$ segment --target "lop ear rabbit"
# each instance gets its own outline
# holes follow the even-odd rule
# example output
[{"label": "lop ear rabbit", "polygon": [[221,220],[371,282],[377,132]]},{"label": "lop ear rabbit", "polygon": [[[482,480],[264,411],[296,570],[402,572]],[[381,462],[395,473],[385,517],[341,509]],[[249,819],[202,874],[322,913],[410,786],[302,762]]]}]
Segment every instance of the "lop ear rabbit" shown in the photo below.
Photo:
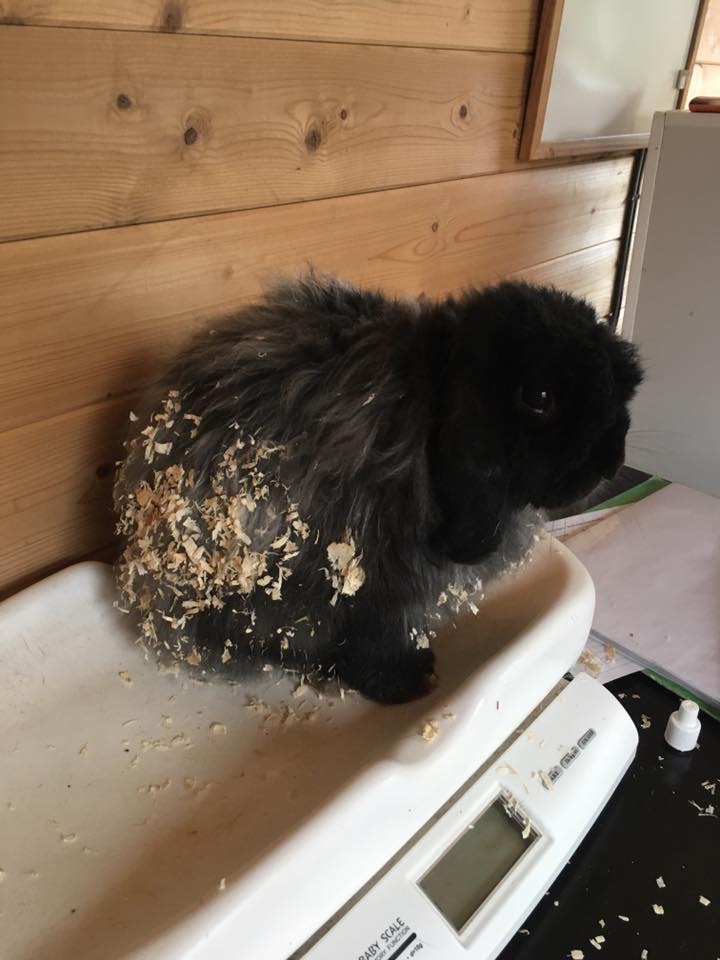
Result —
[{"label": "lop ear rabbit", "polygon": [[553,289],[511,282],[436,302],[399,300],[312,275],[276,287],[264,299],[197,337],[182,351],[136,424],[116,481],[115,498],[125,549],[116,569],[123,603],[138,614],[145,643],[193,665],[222,669],[249,658],[267,658],[338,679],[379,702],[401,702],[425,694],[433,675],[432,626],[443,610],[469,604],[478,585],[524,557],[538,525],[537,511],[581,497],[622,464],[629,403],[642,377],[635,349],[600,324],[589,304]]}]

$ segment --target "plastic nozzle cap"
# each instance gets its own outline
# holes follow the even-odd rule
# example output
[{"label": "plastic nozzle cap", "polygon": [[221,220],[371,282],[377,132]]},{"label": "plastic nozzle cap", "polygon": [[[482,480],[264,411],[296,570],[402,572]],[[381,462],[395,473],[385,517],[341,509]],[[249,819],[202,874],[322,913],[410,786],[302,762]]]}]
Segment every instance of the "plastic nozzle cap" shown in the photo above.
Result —
[{"label": "plastic nozzle cap", "polygon": [[696,745],[701,727],[700,721],[698,717],[699,709],[698,704],[690,700],[682,700],[679,708],[670,715],[665,732],[665,740],[670,746],[679,751],[684,752],[692,750]]}]

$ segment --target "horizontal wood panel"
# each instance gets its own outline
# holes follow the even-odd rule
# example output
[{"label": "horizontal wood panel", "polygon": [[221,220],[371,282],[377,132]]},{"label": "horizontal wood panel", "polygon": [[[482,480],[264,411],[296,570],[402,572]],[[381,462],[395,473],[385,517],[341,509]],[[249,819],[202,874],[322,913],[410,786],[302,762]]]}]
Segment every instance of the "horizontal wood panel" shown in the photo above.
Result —
[{"label": "horizontal wood panel", "polygon": [[698,62],[720,64],[720,0],[711,0],[703,27],[696,59]]},{"label": "horizontal wood panel", "polygon": [[125,433],[129,400],[124,399],[44,421],[10,433],[0,434],[0,459],[4,466],[0,474],[0,593],[8,592],[26,581],[28,577],[62,561],[81,556],[107,544],[113,535],[114,523],[111,508],[113,464],[122,449],[119,440]]},{"label": "horizontal wood panel", "polygon": [[413,0],[412,4],[401,5],[395,0],[253,0],[70,0],[0,0],[0,21],[37,25],[63,25],[301,39],[528,52],[532,49],[538,0]]},{"label": "horizontal wood panel", "polygon": [[509,167],[515,155],[528,60],[524,55],[141,33],[4,26],[0,36],[0,238],[18,238],[304,200],[467,176]]},{"label": "horizontal wood panel", "polygon": [[540,264],[510,273],[511,277],[525,280],[531,283],[551,283],[561,289],[565,289],[591,302],[602,319],[608,316],[611,305],[620,240],[608,242],[570,254],[547,263]]},{"label": "horizontal wood panel", "polygon": [[[10,591],[37,573],[106,545],[112,537],[113,523],[110,506],[113,462],[121,455],[121,439],[125,431],[127,414],[137,399],[136,394],[87,407],[0,434],[0,461],[4,464],[0,476],[0,592]],[[587,297],[603,310],[607,305],[618,243],[611,241],[600,246],[516,271],[534,282],[555,284]]]},{"label": "horizontal wood panel", "polygon": [[613,160],[534,170],[289,206],[0,245],[0,429],[7,429],[136,388],[156,373],[158,363],[198,322],[232,310],[259,293],[262,281],[278,270],[293,273],[312,261],[318,269],[401,294],[442,294],[472,283],[485,283],[537,263],[617,238],[621,231],[631,160]]}]

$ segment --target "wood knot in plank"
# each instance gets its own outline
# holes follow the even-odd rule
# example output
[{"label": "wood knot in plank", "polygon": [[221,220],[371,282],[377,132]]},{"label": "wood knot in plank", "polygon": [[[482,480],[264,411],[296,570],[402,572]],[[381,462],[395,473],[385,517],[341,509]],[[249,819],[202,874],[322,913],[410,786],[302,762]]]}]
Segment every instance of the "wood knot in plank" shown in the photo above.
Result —
[{"label": "wood knot in plank", "polygon": [[121,110],[129,110],[132,106],[132,100],[128,95],[124,93],[119,93],[116,99],[116,106]]},{"label": "wood knot in plank", "polygon": [[311,127],[307,133],[305,139],[305,144],[309,153],[313,153],[318,150],[322,143],[322,135],[320,131],[317,127]]},{"label": "wood knot in plank", "polygon": [[181,120],[181,151],[187,156],[199,156],[209,144],[212,138],[213,129],[212,116],[208,110],[201,106],[195,106],[184,115]]},{"label": "wood knot in plank", "polygon": [[161,11],[159,25],[160,30],[173,33],[181,30],[183,25],[183,12],[182,5],[176,0],[169,0],[163,6]]}]

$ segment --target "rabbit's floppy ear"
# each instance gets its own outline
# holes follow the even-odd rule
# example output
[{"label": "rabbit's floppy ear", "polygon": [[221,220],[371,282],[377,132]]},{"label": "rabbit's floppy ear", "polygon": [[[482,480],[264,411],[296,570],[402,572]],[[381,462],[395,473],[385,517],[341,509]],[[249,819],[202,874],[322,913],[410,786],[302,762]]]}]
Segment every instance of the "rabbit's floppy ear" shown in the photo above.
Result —
[{"label": "rabbit's floppy ear", "polygon": [[431,546],[436,553],[458,564],[477,563],[496,549],[501,540],[504,526],[511,508],[508,485],[508,472],[501,443],[492,439],[492,431],[482,427],[475,415],[471,425],[465,416],[440,424],[429,450],[429,463],[434,492],[436,521],[430,537]]}]

